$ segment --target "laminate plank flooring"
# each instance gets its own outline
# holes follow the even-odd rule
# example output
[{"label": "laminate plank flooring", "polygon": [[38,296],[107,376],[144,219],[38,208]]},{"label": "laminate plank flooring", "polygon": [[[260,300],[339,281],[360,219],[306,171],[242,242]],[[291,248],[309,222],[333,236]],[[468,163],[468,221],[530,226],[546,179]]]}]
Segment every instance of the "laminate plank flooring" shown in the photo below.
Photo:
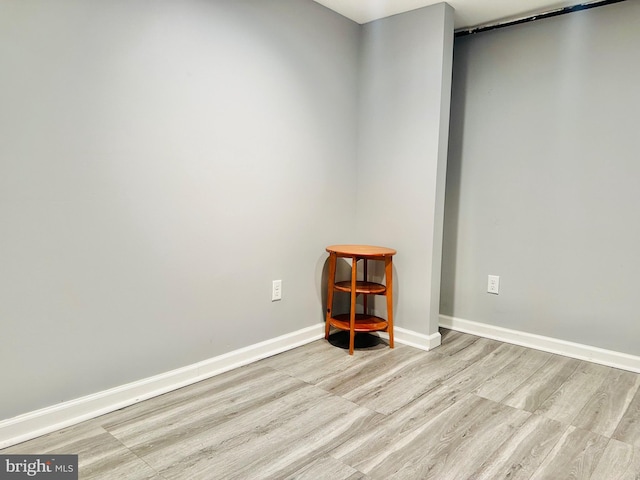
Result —
[{"label": "laminate plank flooring", "polygon": [[553,356],[524,383],[519,386],[505,398],[501,401],[510,406],[532,412],[536,411],[540,406],[550,396],[572,375],[581,363],[579,360],[566,357]]},{"label": "laminate plank flooring", "polygon": [[288,479],[305,478],[323,480],[354,480],[360,478],[365,478],[364,474],[351,467],[350,467],[328,455],[326,455],[307,464],[297,471],[284,478]]},{"label": "laminate plank flooring", "polygon": [[546,363],[552,355],[547,353],[530,349],[525,349],[517,357],[504,368],[481,384],[474,392],[479,396],[499,402],[514,390],[518,386],[524,382]]},{"label": "laminate plank flooring", "polygon": [[493,343],[488,344],[481,339],[473,343],[454,356],[421,355],[418,359],[391,375],[381,376],[366,384],[345,393],[344,397],[364,406],[385,414],[389,414],[418,398],[428,390],[439,384],[444,380],[479,360],[496,347]]},{"label": "laminate plank flooring", "polygon": [[590,479],[608,443],[609,439],[589,431],[570,426],[531,478],[531,480],[557,478],[584,479]]},{"label": "laminate plank flooring", "polygon": [[615,430],[612,438],[635,445],[636,447],[640,447],[640,390],[638,390]]},{"label": "laminate plank flooring", "polygon": [[631,445],[611,439],[608,443],[606,448],[592,476],[592,480],[636,480],[639,478],[640,464],[640,449]]},{"label": "laminate plank flooring", "polygon": [[610,368],[592,363],[582,362],[569,378],[553,393],[542,404],[536,411],[536,412],[565,423],[571,423],[590,399],[603,382],[606,376],[610,372]]},{"label": "laminate plank flooring", "polygon": [[[391,448],[400,448],[404,444],[410,442],[423,431],[427,423],[432,419],[438,416],[460,401],[467,393],[443,385],[431,390],[420,398],[396,411],[393,415],[384,417],[369,430],[344,441],[341,445],[332,450],[331,455],[350,464],[372,458],[380,458],[387,455]],[[366,456],[362,457],[362,451],[366,451]]]},{"label": "laminate plank flooring", "polygon": [[511,480],[524,479],[529,479],[559,440],[566,429],[566,425],[539,415],[531,415],[523,425],[515,433],[491,454],[469,478],[490,480],[494,479],[507,478]]},{"label": "laminate plank flooring", "polygon": [[0,450],[0,453],[64,454],[71,453],[79,455],[80,478],[90,480],[107,478],[116,480],[133,478],[141,480],[162,480],[161,476],[152,468],[94,421],[88,421],[4,450]]},{"label": "laminate plank flooring", "polygon": [[382,454],[377,456],[368,456],[368,445],[349,453],[349,457],[341,459],[374,479],[419,478],[463,478],[476,463],[490,454],[524,422],[530,414],[477,396],[468,394],[449,408],[423,424],[408,435],[402,436],[388,446]]},{"label": "laminate plank flooring", "polygon": [[384,344],[356,351],[353,355],[322,340],[4,450],[0,453],[78,453],[81,479],[147,480],[278,479],[348,480],[369,479],[564,479],[621,480],[640,479],[640,375],[453,331],[443,330],[443,345],[427,353],[401,344],[392,350]]},{"label": "laminate plank flooring", "polygon": [[640,375],[620,370],[609,370],[603,382],[573,421],[573,425],[602,435],[610,438],[616,427],[627,410],[640,385]]}]

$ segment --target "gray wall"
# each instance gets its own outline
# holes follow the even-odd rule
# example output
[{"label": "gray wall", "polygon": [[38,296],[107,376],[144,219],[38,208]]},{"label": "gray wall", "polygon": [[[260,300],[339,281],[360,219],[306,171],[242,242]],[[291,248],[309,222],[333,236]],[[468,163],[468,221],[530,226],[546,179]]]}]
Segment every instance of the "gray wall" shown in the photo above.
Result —
[{"label": "gray wall", "polygon": [[[640,317],[638,306],[640,223],[639,153],[640,71],[640,2],[630,1],[458,39],[455,48],[450,151],[446,201],[445,242],[442,279],[441,314],[639,355]],[[486,294],[487,274],[501,275],[500,296]]]},{"label": "gray wall", "polygon": [[[359,26],[308,0],[209,1],[83,0],[0,0],[0,320],[2,329],[0,419],[147,377],[322,322],[320,275],[325,261],[324,247],[354,233],[354,227]],[[271,280],[283,279],[283,301],[271,303]]]},{"label": "gray wall", "polygon": [[396,325],[424,334],[437,334],[440,291],[440,272],[445,183],[453,43],[453,9],[442,3],[373,22],[363,26],[358,163],[357,232],[359,242],[389,246],[399,250],[394,260],[396,287]]}]

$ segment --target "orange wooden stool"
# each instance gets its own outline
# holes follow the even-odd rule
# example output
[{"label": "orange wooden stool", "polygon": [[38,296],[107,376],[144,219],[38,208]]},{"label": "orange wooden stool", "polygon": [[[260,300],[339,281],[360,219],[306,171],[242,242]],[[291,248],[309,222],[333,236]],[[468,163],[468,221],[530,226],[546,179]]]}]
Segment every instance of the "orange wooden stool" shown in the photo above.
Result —
[{"label": "orange wooden stool", "polygon": [[[330,254],[325,338],[328,339],[331,326],[350,332],[349,355],[353,355],[355,332],[386,331],[389,336],[389,347],[394,348],[393,325],[392,258],[397,252],[391,248],[363,245],[332,245],[325,249]],[[387,320],[369,314],[367,310],[367,295],[385,295],[387,306]],[[385,284],[369,282],[367,274],[367,260],[377,260],[385,262]],[[350,292],[350,314],[332,315],[334,291]],[[335,278],[337,261],[338,257],[351,258],[351,281],[336,282]],[[356,314],[356,294],[364,294],[364,314]],[[363,269],[364,277],[362,281],[357,280],[357,263],[361,258],[364,262]]]}]

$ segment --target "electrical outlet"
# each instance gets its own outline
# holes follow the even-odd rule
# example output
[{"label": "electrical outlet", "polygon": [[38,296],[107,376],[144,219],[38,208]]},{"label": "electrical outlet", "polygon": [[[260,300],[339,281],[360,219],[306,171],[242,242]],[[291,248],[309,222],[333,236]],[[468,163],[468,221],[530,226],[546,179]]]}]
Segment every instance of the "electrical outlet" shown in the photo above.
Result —
[{"label": "electrical outlet", "polygon": [[272,283],[272,301],[277,301],[282,299],[282,280],[274,280]]},{"label": "electrical outlet", "polygon": [[488,275],[488,283],[487,292],[490,293],[495,294],[499,294],[499,281],[500,277],[498,276],[492,275]]}]

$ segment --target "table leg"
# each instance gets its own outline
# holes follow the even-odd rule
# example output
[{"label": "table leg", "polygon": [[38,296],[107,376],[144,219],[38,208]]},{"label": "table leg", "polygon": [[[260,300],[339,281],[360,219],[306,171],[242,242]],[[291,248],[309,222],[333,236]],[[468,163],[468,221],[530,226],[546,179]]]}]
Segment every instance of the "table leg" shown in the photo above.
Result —
[{"label": "table leg", "polygon": [[325,328],[325,339],[329,339],[330,327],[330,320],[332,316],[332,312],[334,291],[335,277],[336,269],[337,257],[336,253],[330,253],[329,264],[328,282],[327,299],[326,323]]},{"label": "table leg", "polygon": [[388,324],[387,329],[389,336],[389,344],[390,348],[394,348],[393,319],[393,279],[392,256],[386,256],[385,259],[386,293],[387,309],[387,322]]},{"label": "table leg", "polygon": [[356,307],[356,299],[357,295],[356,291],[357,279],[357,258],[354,256],[352,259],[351,286],[351,290],[350,321],[350,331],[349,350],[349,354],[353,356],[354,348],[355,329]]},{"label": "table leg", "polygon": [[[364,264],[363,265],[363,280],[366,282],[368,278],[368,261],[365,257],[363,260]],[[367,294],[363,294],[363,313],[366,315],[368,312],[368,296]]]}]

